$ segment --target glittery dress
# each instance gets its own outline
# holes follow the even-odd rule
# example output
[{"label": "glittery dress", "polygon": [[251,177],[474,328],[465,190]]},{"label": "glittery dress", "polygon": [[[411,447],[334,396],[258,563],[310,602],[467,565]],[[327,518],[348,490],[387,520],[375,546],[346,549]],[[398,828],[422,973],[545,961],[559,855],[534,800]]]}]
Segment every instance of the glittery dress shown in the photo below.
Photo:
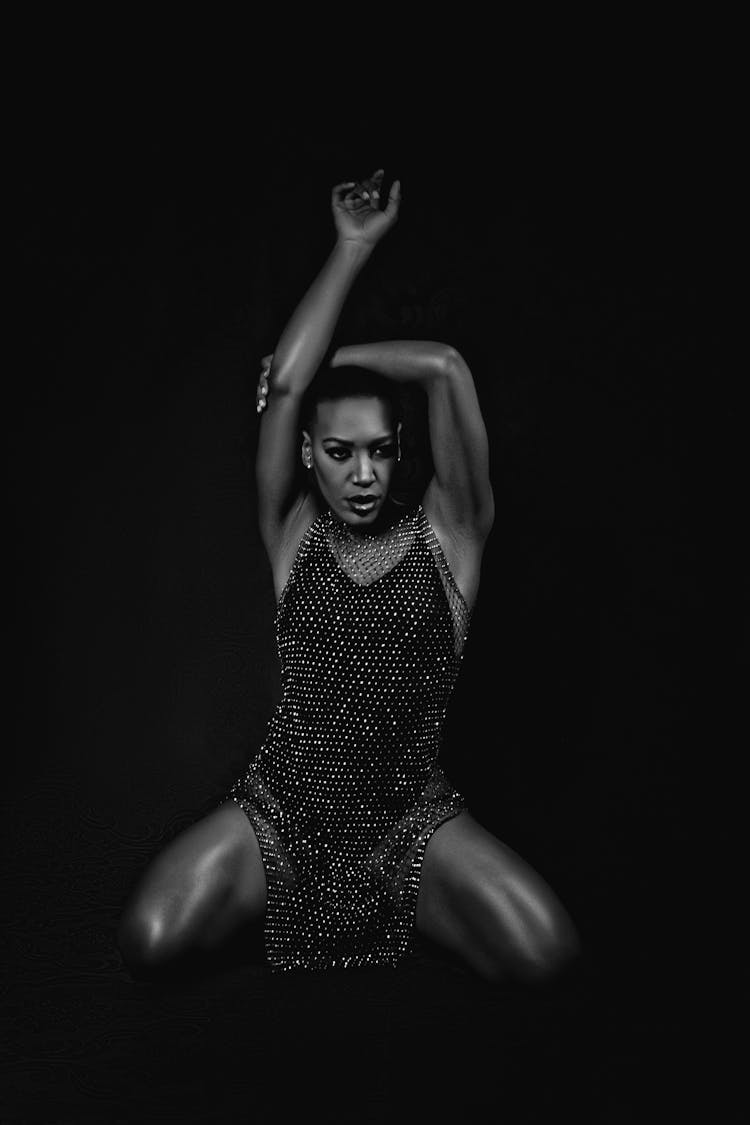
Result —
[{"label": "glittery dress", "polygon": [[422,858],[433,830],[466,807],[462,795],[451,786],[437,762],[447,704],[460,665],[470,614],[423,508],[418,505],[382,534],[355,534],[328,510],[316,518],[302,539],[278,605],[276,620],[282,692],[262,747],[227,793],[247,814],[259,842],[268,889],[264,936],[267,959],[274,970],[312,969],[398,963],[412,941]]}]

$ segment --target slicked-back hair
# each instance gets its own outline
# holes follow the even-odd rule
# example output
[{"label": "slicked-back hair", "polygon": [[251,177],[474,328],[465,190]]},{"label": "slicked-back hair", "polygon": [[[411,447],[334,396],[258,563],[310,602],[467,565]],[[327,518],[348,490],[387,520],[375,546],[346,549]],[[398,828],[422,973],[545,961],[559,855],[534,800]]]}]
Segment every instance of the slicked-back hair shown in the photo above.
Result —
[{"label": "slicked-back hair", "polygon": [[391,381],[380,375],[367,369],[352,366],[325,367],[318,372],[303,399],[301,413],[301,427],[309,432],[314,424],[317,404],[323,401],[334,401],[347,398],[377,398],[386,403],[390,410],[393,422],[394,430],[401,419],[401,406],[396,389]]},{"label": "slicked-back hair", "polygon": [[[432,469],[432,465],[426,428],[426,404],[423,393],[418,388],[404,387],[368,369],[352,366],[326,367],[319,370],[303,399],[300,417],[300,442],[302,429],[312,434],[318,402],[338,400],[348,398],[378,398],[389,406],[394,430],[402,422],[400,445],[402,457],[396,468],[389,492],[397,510],[421,499]],[[299,476],[304,488],[314,485],[311,475],[302,471]]]}]

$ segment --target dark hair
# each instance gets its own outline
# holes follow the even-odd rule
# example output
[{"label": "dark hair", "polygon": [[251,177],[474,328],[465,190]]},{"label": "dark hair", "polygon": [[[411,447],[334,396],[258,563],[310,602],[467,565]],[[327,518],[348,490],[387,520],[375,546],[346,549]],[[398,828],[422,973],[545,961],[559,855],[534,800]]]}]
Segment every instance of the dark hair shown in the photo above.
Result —
[{"label": "dark hair", "polygon": [[391,412],[394,428],[401,419],[402,413],[400,401],[396,389],[390,380],[368,369],[350,366],[324,367],[318,372],[303,399],[300,418],[302,428],[309,430],[314,419],[317,403],[324,401],[331,401],[354,397],[367,398],[375,397],[387,403]]},{"label": "dark hair", "polygon": [[387,403],[390,409],[394,428],[402,422],[401,445],[402,456],[391,484],[390,494],[398,506],[414,503],[421,499],[432,469],[426,425],[426,402],[419,388],[398,384],[368,369],[351,366],[334,367],[324,366],[318,372],[303,399],[300,417],[300,428],[310,431],[318,402],[355,397],[375,397]]}]

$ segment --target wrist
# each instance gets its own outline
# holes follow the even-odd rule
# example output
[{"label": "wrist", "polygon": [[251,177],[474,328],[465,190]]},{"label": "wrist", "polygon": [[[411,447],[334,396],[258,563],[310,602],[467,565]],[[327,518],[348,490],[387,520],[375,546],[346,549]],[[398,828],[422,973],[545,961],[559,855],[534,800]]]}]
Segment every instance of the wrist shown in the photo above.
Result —
[{"label": "wrist", "polygon": [[335,246],[336,251],[357,263],[366,261],[372,253],[375,243],[359,238],[347,237],[340,235],[337,238]]}]

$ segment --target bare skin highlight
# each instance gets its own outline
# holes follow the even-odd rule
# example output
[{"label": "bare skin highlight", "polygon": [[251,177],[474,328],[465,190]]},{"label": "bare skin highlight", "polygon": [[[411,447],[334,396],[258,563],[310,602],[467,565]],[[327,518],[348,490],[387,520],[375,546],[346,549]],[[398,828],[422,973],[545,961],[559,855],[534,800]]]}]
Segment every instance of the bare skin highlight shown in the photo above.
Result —
[{"label": "bare skin highlight", "polygon": [[[132,972],[154,972],[196,950],[214,950],[248,926],[263,925],[278,968],[396,962],[404,953],[410,929],[441,946],[486,980],[546,981],[577,957],[581,944],[574,924],[558,897],[533,868],[474,819],[435,762],[442,716],[461,658],[464,633],[478,596],[483,552],[495,520],[487,435],[471,370],[456,349],[440,341],[394,340],[341,346],[330,357],[330,370],[357,368],[393,385],[414,384],[425,393],[433,474],[416,506],[403,513],[392,501],[405,431],[388,398],[375,391],[327,390],[303,424],[303,401],[314,392],[343,307],[357,277],[400,216],[400,181],[385,194],[381,169],[363,181],[339,184],[331,190],[335,244],[262,366],[256,400],[260,428],[256,466],[259,525],[279,609],[286,693],[267,744],[248,767],[250,781],[171,842],[147,868],[125,907],[117,937]],[[364,543],[362,558],[377,560],[392,554],[373,580],[349,590],[327,545],[347,535]],[[350,855],[325,826],[341,824],[345,806],[365,834],[369,820],[385,827]],[[334,923],[317,938],[301,919],[319,910]],[[353,716],[350,728],[324,707],[326,698],[346,684],[336,710]],[[393,865],[370,884],[367,875],[387,852]],[[328,761],[326,735],[349,747]],[[380,744],[400,763],[387,775]],[[351,728],[361,740],[362,759],[346,740]],[[365,626],[371,628],[378,664],[368,648]],[[398,727],[407,694],[411,718]],[[285,827],[296,817],[303,828],[295,836]],[[351,891],[361,876],[362,901]],[[402,936],[388,943],[388,928]]]}]

